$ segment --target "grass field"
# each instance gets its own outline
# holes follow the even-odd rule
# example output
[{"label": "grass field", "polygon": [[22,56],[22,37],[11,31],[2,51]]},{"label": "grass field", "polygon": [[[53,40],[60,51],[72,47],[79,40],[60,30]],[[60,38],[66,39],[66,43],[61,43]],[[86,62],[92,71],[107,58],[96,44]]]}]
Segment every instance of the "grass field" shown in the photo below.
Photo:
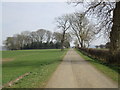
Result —
[{"label": "grass field", "polygon": [[116,82],[118,82],[118,80],[119,76],[118,78],[119,73],[116,71],[107,66],[102,64],[97,60],[91,58],[87,56],[80,52],[81,51],[76,50],[79,55],[80,53],[80,57],[81,56],[86,60],[88,61],[96,68],[109,77]]},{"label": "grass field", "polygon": [[9,51],[3,51],[2,54],[3,61],[2,72],[3,84],[4,84],[10,81],[15,79],[21,75],[25,74],[27,72],[32,72],[27,76],[19,81],[19,82],[12,86],[12,88],[40,88],[45,86],[47,81],[55,70],[58,65],[61,61],[63,57],[67,51],[68,50],[66,50],[62,52],[58,49],[45,49],[41,50],[25,50]]}]

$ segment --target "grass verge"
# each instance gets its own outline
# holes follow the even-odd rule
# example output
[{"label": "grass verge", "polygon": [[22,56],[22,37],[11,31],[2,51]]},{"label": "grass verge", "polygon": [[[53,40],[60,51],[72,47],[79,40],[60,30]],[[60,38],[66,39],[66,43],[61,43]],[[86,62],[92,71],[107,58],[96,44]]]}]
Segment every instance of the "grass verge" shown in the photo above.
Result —
[{"label": "grass verge", "polygon": [[41,88],[45,86],[46,84],[46,83],[52,74],[56,69],[56,68],[60,63],[63,57],[67,51],[67,50],[62,51],[62,53],[60,49],[46,49],[44,50],[25,50],[9,51],[3,51],[2,53],[3,57],[2,57],[4,61],[4,58],[14,58],[14,60],[10,61],[3,62],[2,68],[3,84],[4,84],[10,81],[15,79],[20,76],[26,73],[27,72],[33,72],[16,83],[11,87],[9,88]]},{"label": "grass verge", "polygon": [[97,60],[91,58],[85,55],[76,49],[75,49],[78,54],[82,57],[89,62],[96,68],[109,77],[116,82],[118,82],[118,77],[119,73],[115,70],[114,70],[107,66],[101,63]]}]

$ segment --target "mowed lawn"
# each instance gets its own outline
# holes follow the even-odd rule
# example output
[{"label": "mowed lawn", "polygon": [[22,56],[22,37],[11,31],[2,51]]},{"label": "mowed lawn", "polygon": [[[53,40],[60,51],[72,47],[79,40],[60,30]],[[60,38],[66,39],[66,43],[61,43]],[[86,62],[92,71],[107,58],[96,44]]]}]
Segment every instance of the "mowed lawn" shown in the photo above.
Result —
[{"label": "mowed lawn", "polygon": [[20,80],[19,82],[12,86],[12,88],[40,88],[45,86],[48,80],[52,74],[55,70],[56,68],[60,63],[63,57],[67,51],[68,50],[62,51],[59,49],[43,49],[41,50],[24,50],[8,51],[3,51],[2,54],[3,61],[2,70],[3,85],[8,82],[15,79],[20,76],[28,72],[32,72],[27,76]]}]

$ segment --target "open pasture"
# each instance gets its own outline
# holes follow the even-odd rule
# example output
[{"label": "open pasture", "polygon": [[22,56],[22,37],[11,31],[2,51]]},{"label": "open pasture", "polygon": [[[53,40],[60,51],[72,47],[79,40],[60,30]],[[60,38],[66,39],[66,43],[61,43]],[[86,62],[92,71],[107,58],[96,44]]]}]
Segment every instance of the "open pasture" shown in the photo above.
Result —
[{"label": "open pasture", "polygon": [[31,88],[43,87],[45,86],[47,81],[50,77],[51,75],[55,70],[57,66],[58,66],[62,59],[65,54],[66,50],[62,52],[61,53],[60,49],[43,49],[39,50],[35,49],[37,50],[24,50],[8,51],[2,51],[2,58],[3,62],[2,67],[2,71],[3,85],[7,83],[12,80],[13,80],[22,75],[28,72],[32,72],[30,74],[19,81],[14,85],[11,87],[24,88],[28,87]]}]

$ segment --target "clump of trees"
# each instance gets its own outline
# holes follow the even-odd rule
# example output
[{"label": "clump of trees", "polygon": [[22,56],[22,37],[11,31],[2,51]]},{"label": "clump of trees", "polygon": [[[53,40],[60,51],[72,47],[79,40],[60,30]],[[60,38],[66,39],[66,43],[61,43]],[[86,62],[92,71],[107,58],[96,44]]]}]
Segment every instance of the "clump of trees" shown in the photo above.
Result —
[{"label": "clump of trees", "polygon": [[89,47],[90,44],[93,39],[94,39],[95,35],[95,31],[93,26],[90,22],[89,20],[85,15],[85,13],[82,13],[76,12],[72,14],[69,16],[69,21],[70,27],[73,33],[73,35],[75,35],[77,37],[80,47]]},{"label": "clump of trees", "polygon": [[[61,48],[62,33],[56,32],[52,32],[44,29],[40,29],[38,30],[33,32],[25,31],[20,34],[13,35],[13,37],[7,37],[7,38],[4,43],[9,50],[13,50],[28,49],[57,49]],[[70,46],[70,39],[69,41],[70,36],[67,32],[65,35],[65,41],[63,45],[64,47],[69,48]]]},{"label": "clump of trees", "polygon": [[100,34],[98,33],[103,32],[105,36],[107,36],[110,42],[108,46],[109,50],[109,61],[110,63],[115,62],[116,62],[120,63],[119,60],[120,44],[120,16],[119,18],[120,14],[120,1],[112,2],[109,1],[111,0],[103,0],[92,2],[87,2],[84,0],[81,1],[83,2],[73,2],[77,5],[81,4],[81,3],[86,5],[87,7],[85,13],[88,16],[94,16],[94,18],[97,18],[97,22],[95,26],[96,27],[95,31],[96,29],[96,34]]},{"label": "clump of trees", "polygon": [[74,13],[68,14],[62,16],[57,18],[56,20],[57,24],[57,27],[61,30],[62,34],[61,46],[61,50],[63,50],[63,45],[65,40],[65,36],[66,32],[67,32],[73,36],[74,37],[76,37],[81,48],[82,47],[89,47],[90,44],[93,39],[94,39],[95,35],[95,31],[93,26],[89,21],[89,20],[85,15],[85,13],[75,12]]}]

